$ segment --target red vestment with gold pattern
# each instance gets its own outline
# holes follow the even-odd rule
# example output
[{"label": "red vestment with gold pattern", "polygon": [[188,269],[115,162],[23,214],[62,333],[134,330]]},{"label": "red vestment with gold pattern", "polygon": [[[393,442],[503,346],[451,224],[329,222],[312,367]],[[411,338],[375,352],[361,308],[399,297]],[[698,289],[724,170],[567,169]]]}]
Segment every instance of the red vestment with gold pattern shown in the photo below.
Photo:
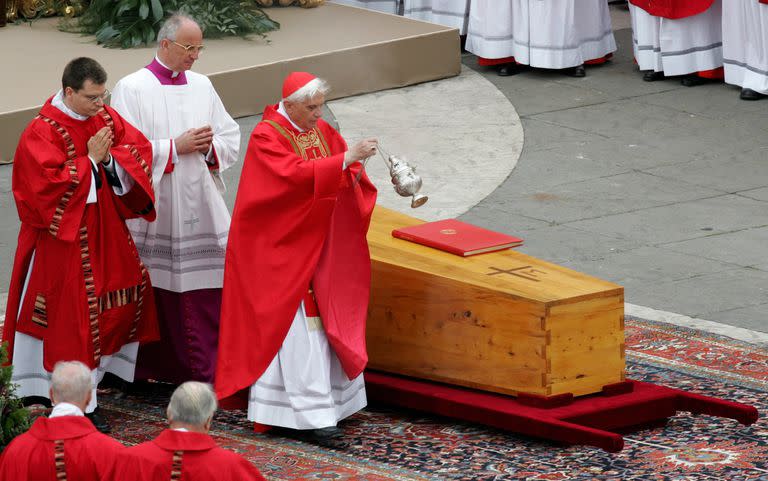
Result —
[{"label": "red vestment with gold pattern", "polygon": [[82,416],[62,416],[54,418],[38,418],[29,430],[15,438],[5,449],[0,457],[0,481],[99,481],[104,479],[118,456],[125,449],[121,443],[97,431],[89,419]]},{"label": "red vestment with gold pattern", "polygon": [[[146,269],[141,262],[125,223],[126,219],[140,216],[152,221],[155,216],[151,175],[151,145],[143,135],[108,107],[86,120],[74,119],[52,105],[50,98],[21,136],[14,160],[12,187],[21,225],[10,285],[3,338],[9,345],[9,359],[13,359],[13,344],[16,331],[44,341],[44,368],[50,372],[58,360],[79,360],[95,370],[102,356],[116,353],[126,342],[155,340],[158,334],[152,290]],[[114,138],[110,153],[135,183],[130,191],[119,197],[113,190],[101,165],[97,172],[102,181],[97,193],[97,203],[87,203],[92,178],[92,164],[88,156],[87,141],[105,125],[112,129]]]},{"label": "red vestment with gold pattern", "polygon": [[241,456],[217,446],[214,440],[207,434],[195,432],[185,432],[167,429],[161,432],[155,439],[124,450],[107,479],[115,481],[172,481],[176,480],[191,481],[203,480],[230,481],[261,481],[265,479],[253,465]]},{"label": "red vestment with gold pattern", "polygon": [[376,189],[364,173],[356,186],[353,181],[362,167],[358,162],[343,170],[343,159],[348,147],[339,133],[321,119],[313,130],[300,132],[272,106],[267,106],[261,123],[255,127],[249,143],[234,210],[226,253],[216,390],[219,398],[227,397],[256,382],[279,351],[301,302],[312,286],[325,333],[347,376],[352,380],[363,371],[367,362],[365,342],[365,324],[370,287],[370,256],[365,238],[376,199]]}]

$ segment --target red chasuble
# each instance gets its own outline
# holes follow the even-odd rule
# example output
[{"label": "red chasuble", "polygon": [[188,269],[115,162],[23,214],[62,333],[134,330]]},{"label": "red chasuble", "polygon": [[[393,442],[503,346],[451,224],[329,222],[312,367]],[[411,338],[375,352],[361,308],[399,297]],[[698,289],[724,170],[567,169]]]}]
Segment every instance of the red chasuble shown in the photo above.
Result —
[{"label": "red chasuble", "polygon": [[353,187],[354,178],[362,167],[358,162],[343,170],[343,159],[347,146],[341,135],[321,119],[313,130],[300,133],[272,106],[267,106],[261,123],[255,127],[249,143],[234,210],[226,255],[216,385],[218,397],[224,398],[254,383],[264,372],[280,348],[303,298],[312,286],[326,335],[350,380],[360,374],[366,365],[365,325],[370,286],[370,258],[365,238],[376,198],[376,189],[363,173],[360,183]]},{"label": "red chasuble", "polygon": [[166,430],[153,440],[128,449],[124,450],[107,479],[118,481],[163,481],[167,480],[194,481],[198,480],[235,481],[263,481],[264,477],[259,472],[250,462],[238,455],[225,449],[220,448],[210,436],[202,433]]},{"label": "red chasuble", "polygon": [[63,416],[50,419],[46,418],[38,418],[29,431],[16,437],[1,454],[0,461],[0,481],[98,481],[104,479],[119,454],[125,449],[119,442],[97,431],[89,419],[81,416]]},{"label": "red chasuble", "polygon": [[[109,107],[83,121],[71,118],[52,105],[49,100],[21,135],[14,161],[12,187],[21,225],[9,292],[3,340],[8,342],[11,360],[15,331],[24,333],[44,341],[44,367],[50,372],[58,360],[79,360],[94,370],[102,356],[114,353],[128,342],[154,340],[158,335],[152,291],[147,272],[141,263],[124,219],[140,216],[152,221],[155,217],[151,176],[151,145],[145,137]],[[126,195],[116,196],[100,164],[98,172],[101,181],[96,203],[86,204],[92,177],[92,164],[87,155],[87,140],[104,126],[109,126],[115,134],[110,154],[136,182]],[[33,253],[34,261],[25,296],[21,298]]]},{"label": "red chasuble", "polygon": [[655,16],[671,19],[678,19],[697,15],[705,11],[710,8],[715,0],[629,0],[631,4],[636,6]]}]

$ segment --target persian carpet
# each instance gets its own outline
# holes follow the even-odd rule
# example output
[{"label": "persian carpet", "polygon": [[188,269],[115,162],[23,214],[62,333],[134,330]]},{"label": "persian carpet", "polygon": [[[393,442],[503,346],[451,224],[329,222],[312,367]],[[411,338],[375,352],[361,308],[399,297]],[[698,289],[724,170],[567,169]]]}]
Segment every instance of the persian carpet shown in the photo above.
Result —
[{"label": "persian carpet", "polygon": [[[395,480],[408,481],[467,480],[491,481],[510,480],[667,480],[768,481],[768,387],[768,349],[700,331],[667,324],[626,317],[627,377],[748,404],[758,408],[762,418],[747,428],[733,420],[680,413],[664,427],[624,435],[625,449],[615,455],[593,447],[559,445],[493,429],[411,411],[372,406],[343,422],[344,440],[332,447],[322,447],[272,433],[255,434],[243,411],[220,411],[215,418],[212,434],[219,444],[248,458],[271,480],[336,480],[363,481]],[[113,425],[113,436],[129,446],[151,439],[165,426],[165,409],[173,386],[156,384],[123,397],[108,389],[99,392],[100,404]]]},{"label": "persian carpet", "polygon": [[[762,416],[753,426],[745,427],[732,420],[682,413],[672,418],[665,427],[625,435],[625,449],[614,455],[593,447],[563,446],[483,427],[410,411],[372,406],[341,423],[346,437],[335,447],[325,448],[274,434],[254,434],[242,411],[220,411],[216,416],[212,432],[219,444],[250,459],[268,479],[279,480],[555,480],[727,480],[731,481],[768,480],[768,421],[763,417],[768,411],[768,349],[691,329],[628,317],[626,323],[627,377],[753,405]],[[121,398],[104,391],[99,400],[113,424],[113,436],[129,446],[152,438],[165,426],[164,412],[171,388],[160,385]]]}]

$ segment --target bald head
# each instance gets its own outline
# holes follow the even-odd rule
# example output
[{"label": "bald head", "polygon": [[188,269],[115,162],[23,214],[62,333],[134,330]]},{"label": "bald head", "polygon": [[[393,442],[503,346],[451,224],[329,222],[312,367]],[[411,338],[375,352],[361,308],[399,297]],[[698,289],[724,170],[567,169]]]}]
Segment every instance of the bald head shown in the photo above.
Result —
[{"label": "bald head", "polygon": [[78,361],[60,361],[55,365],[51,378],[51,399],[54,404],[64,402],[73,404],[84,410],[90,400],[91,394],[93,387],[91,373],[90,369],[84,364]]},{"label": "bald head", "polygon": [[190,381],[182,384],[175,390],[171,397],[167,411],[167,416],[172,428],[179,427],[184,427],[192,430],[205,432],[209,430],[211,420],[217,408],[217,402],[215,394],[209,384],[198,382]]}]

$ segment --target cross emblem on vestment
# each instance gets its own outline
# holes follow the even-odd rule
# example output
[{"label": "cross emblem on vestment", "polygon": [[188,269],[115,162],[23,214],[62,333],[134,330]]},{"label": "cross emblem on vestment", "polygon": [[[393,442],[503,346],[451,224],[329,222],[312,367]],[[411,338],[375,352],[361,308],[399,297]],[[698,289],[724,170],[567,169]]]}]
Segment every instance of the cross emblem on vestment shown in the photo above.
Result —
[{"label": "cross emblem on vestment", "polygon": [[490,276],[503,274],[507,274],[519,277],[528,280],[540,283],[539,274],[545,274],[547,272],[536,269],[529,265],[520,267],[507,269],[503,269],[491,266],[490,269],[494,271],[486,274]]}]

